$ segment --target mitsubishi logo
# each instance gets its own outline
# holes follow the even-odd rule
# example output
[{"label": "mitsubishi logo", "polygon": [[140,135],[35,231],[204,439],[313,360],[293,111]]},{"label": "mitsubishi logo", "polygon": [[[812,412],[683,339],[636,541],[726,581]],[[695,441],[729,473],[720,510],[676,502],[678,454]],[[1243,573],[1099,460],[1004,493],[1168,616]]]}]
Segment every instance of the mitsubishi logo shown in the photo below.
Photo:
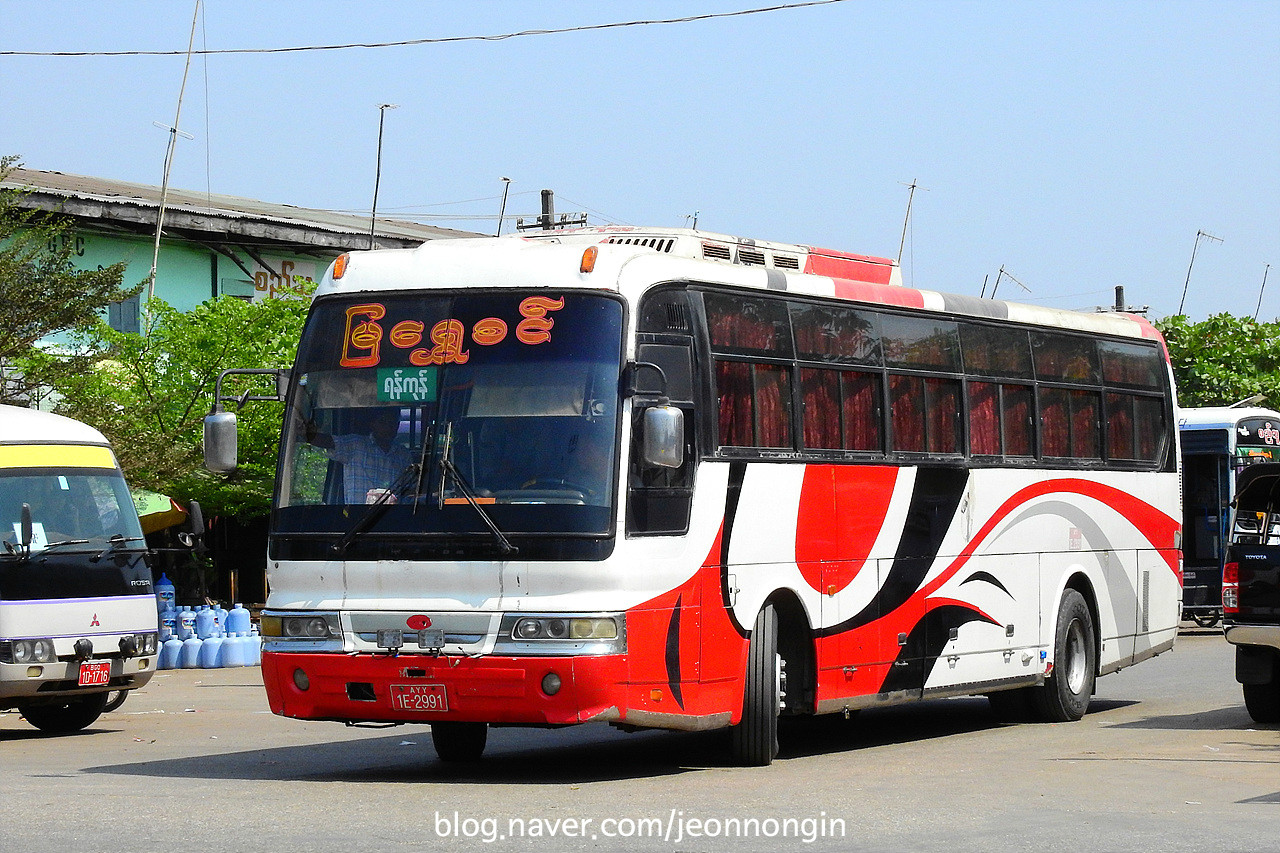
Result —
[{"label": "mitsubishi logo", "polygon": [[99,627],[100,623],[96,613],[94,613],[90,623],[90,627]]}]

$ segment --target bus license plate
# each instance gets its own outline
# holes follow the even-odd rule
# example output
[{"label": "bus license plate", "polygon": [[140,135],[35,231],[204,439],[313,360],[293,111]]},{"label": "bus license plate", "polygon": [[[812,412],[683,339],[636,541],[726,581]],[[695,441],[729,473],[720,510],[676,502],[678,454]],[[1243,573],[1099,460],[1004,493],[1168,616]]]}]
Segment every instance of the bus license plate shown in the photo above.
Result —
[{"label": "bus license plate", "polygon": [[448,711],[446,691],[444,684],[391,684],[392,707],[399,710],[439,712]]},{"label": "bus license plate", "polygon": [[107,660],[100,661],[86,661],[81,663],[79,670],[78,685],[83,686],[101,686],[109,684],[111,672],[111,661]]}]

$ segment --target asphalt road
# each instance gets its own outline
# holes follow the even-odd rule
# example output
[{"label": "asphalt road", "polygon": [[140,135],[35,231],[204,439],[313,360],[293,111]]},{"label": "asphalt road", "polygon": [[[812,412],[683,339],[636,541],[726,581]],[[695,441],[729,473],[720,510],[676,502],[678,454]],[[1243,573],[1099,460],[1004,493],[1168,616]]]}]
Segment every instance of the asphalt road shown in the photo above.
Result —
[{"label": "asphalt road", "polygon": [[1280,851],[1280,728],[1251,723],[1232,675],[1232,650],[1217,631],[1191,631],[1166,656],[1101,679],[1089,714],[1079,723],[1000,725],[982,699],[953,699],[785,725],[782,756],[769,768],[730,767],[725,734],[620,733],[602,725],[556,730],[495,729],[482,763],[463,767],[437,762],[426,726],[368,729],[281,719],[269,714],[256,669],[164,671],[84,734],[44,737],[12,712],[0,713],[0,851],[235,851],[598,850],[709,851],[733,850],[1086,851]]}]

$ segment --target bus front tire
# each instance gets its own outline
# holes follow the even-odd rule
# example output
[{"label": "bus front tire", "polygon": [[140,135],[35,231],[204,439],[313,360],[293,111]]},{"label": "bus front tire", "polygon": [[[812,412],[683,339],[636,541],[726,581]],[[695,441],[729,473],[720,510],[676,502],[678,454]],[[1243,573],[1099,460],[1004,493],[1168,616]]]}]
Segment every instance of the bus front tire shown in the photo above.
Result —
[{"label": "bus front tire", "polygon": [[1037,712],[1041,719],[1048,722],[1067,722],[1079,720],[1084,716],[1092,695],[1097,671],[1097,654],[1096,635],[1092,615],[1082,595],[1074,589],[1067,589],[1063,595],[1056,622],[1053,672],[1035,694]]},{"label": "bus front tire", "polygon": [[50,733],[67,733],[81,730],[92,724],[102,714],[108,699],[108,692],[100,692],[47,704],[33,704],[20,707],[21,714],[29,723],[42,731]]},{"label": "bus front tire", "polygon": [[741,721],[731,729],[731,752],[735,763],[742,766],[768,766],[778,753],[778,720],[781,702],[781,684],[778,651],[778,628],[775,607],[767,603],[757,616],[749,643],[745,689]]},{"label": "bus front tire", "polygon": [[439,758],[446,762],[474,762],[480,760],[487,743],[488,723],[448,721],[431,723],[431,733],[433,744]]}]

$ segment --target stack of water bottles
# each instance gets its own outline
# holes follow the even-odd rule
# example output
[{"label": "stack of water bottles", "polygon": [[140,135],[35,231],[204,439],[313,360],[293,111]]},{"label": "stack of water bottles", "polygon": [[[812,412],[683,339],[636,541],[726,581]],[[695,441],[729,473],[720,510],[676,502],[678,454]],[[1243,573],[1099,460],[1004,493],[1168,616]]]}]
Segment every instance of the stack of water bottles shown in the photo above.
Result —
[{"label": "stack of water bottles", "polygon": [[157,669],[239,667],[261,665],[261,643],[257,627],[251,624],[250,612],[238,602],[230,612],[221,606],[205,605],[194,607],[175,604],[175,587],[164,573],[156,584],[157,605],[159,613],[161,645]]}]

